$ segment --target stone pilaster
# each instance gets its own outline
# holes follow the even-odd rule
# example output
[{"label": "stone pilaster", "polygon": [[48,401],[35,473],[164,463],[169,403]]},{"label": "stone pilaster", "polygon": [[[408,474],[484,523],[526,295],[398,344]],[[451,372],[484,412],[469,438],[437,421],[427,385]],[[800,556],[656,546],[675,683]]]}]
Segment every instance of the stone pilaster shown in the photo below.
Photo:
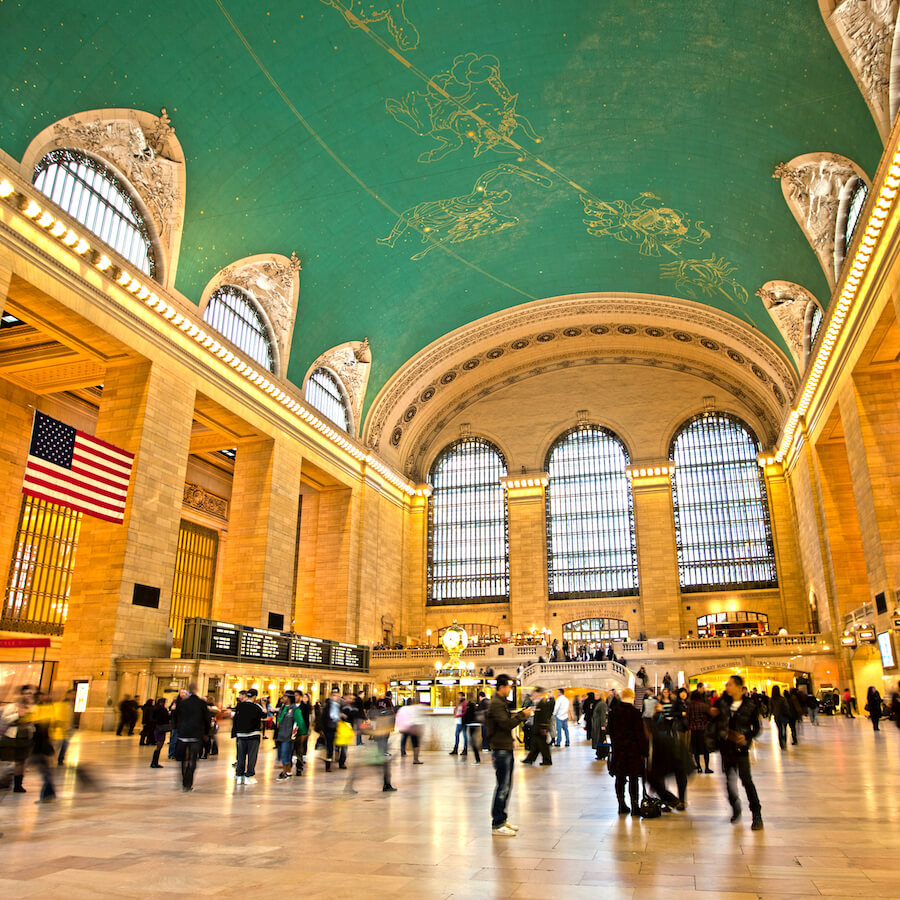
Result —
[{"label": "stone pilaster", "polygon": [[297,518],[300,491],[301,457],[297,446],[271,438],[262,438],[238,444],[229,514],[229,533],[222,574],[223,588],[215,615],[222,620],[258,627],[268,627],[269,612],[284,615],[284,629],[290,628],[292,618]]},{"label": "stone pilaster", "polygon": [[548,607],[546,509],[545,492],[547,475],[530,475],[521,477],[508,477],[504,480],[507,492],[509,531],[510,613],[510,627],[513,632],[527,632],[533,627],[539,629],[550,626]]},{"label": "stone pilaster", "polygon": [[[86,728],[112,727],[119,698],[114,674],[117,657],[168,655],[166,639],[195,395],[195,389],[157,363],[143,362],[107,371],[96,430],[97,437],[136,454],[124,525],[118,525],[87,516],[83,517],[72,580],[67,620],[61,650],[59,680],[91,679],[91,690],[82,723]],[[135,583],[160,588],[159,609],[132,605]]]},{"label": "stone pilaster", "polygon": [[405,516],[404,565],[403,595],[404,605],[403,621],[405,634],[425,640],[427,627],[425,613],[427,586],[426,580],[427,560],[427,544],[428,496],[420,495],[411,498],[409,510]]},{"label": "stone pilaster", "polygon": [[632,485],[636,534],[643,630],[648,638],[678,638],[687,632],[682,623],[681,597],[670,471],[670,462],[666,460],[645,470],[650,474],[641,475],[637,466],[632,468]]}]

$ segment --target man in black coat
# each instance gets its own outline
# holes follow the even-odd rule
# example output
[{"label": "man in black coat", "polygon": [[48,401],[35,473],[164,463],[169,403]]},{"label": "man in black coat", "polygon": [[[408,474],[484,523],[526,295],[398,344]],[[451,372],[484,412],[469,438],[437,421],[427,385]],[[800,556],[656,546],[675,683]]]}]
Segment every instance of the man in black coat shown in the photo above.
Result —
[{"label": "man in black coat", "polygon": [[738,777],[744,787],[753,817],[751,830],[761,830],[763,826],[760,801],[752,778],[749,751],[752,740],[760,733],[760,723],[758,709],[751,697],[743,693],[743,677],[733,674],[727,681],[725,692],[710,713],[717,720],[722,764],[727,780],[727,795],[733,811],[731,822],[737,822],[741,815],[741,804],[736,785]]},{"label": "man in black coat", "polygon": [[549,742],[551,722],[553,715],[554,701],[541,687],[537,687],[532,694],[532,699],[535,703],[535,712],[533,718],[533,728],[530,751],[522,762],[527,765],[533,764],[536,760],[539,752],[542,758],[541,765],[546,766],[552,765]]},{"label": "man in black coat", "polygon": [[176,709],[176,719],[178,734],[177,740],[182,767],[182,790],[189,793],[193,788],[193,782],[197,759],[204,740],[209,735],[211,718],[207,702],[196,695],[197,685],[191,682],[188,687],[188,696],[178,702]]}]

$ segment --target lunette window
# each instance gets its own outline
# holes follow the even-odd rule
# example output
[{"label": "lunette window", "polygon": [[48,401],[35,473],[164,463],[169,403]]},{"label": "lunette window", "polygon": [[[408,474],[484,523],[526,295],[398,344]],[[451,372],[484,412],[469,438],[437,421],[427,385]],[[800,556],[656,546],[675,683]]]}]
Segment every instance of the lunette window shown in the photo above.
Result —
[{"label": "lunette window", "polygon": [[551,599],[637,594],[638,576],[632,492],[625,470],[629,460],[624,444],[614,433],[597,426],[580,426],[565,433],[552,446],[546,461],[549,483],[546,493],[549,591]]},{"label": "lunette window", "polygon": [[305,398],[309,404],[345,431],[350,432],[351,419],[348,404],[343,390],[336,377],[330,372],[323,368],[316,368],[307,381],[305,392]]},{"label": "lunette window", "polygon": [[725,413],[708,413],[694,417],[683,426],[672,442],[669,455],[676,465],[672,481],[679,568],[681,587],[685,592],[734,588],[766,588],[778,586],[764,475],[757,462],[758,442],[748,427],[737,418]]},{"label": "lunette window", "polygon": [[429,479],[433,489],[428,508],[428,546],[427,601],[430,605],[508,601],[509,592],[508,521],[506,493],[500,481],[508,473],[505,459],[494,445],[483,439],[471,437],[454,442],[440,454],[432,467]]},{"label": "lunette window", "polygon": [[149,229],[131,192],[107,166],[92,157],[75,150],[63,148],[49,152],[36,166],[33,181],[35,187],[120,255],[152,278],[158,278],[158,265]]},{"label": "lunette window", "polygon": [[229,341],[270,372],[274,372],[274,357],[271,340],[265,323],[254,301],[243,290],[231,285],[224,285],[212,293],[203,314],[203,319],[222,334]]},{"label": "lunette window", "polygon": [[849,250],[851,243],[868,195],[868,187],[862,179],[858,179],[857,184],[851,197],[848,209],[845,229],[844,246],[845,257]]},{"label": "lunette window", "polygon": [[815,303],[811,316],[810,323],[809,351],[811,351],[815,345],[818,336],[824,320],[824,314],[821,308]]}]

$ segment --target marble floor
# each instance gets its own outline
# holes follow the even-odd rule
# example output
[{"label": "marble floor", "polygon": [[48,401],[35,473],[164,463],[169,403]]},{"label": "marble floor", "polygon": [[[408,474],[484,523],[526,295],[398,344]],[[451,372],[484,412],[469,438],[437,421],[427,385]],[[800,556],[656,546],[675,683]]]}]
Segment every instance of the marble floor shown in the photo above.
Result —
[{"label": "marble floor", "polygon": [[866,720],[824,719],[818,728],[805,725],[799,746],[780,751],[768,726],[755,747],[753,765],[767,827],[752,833],[749,815],[732,827],[720,773],[691,778],[687,811],[648,821],[617,817],[612,780],[582,739],[555,753],[553,768],[516,766],[510,819],[522,826],[518,838],[492,838],[488,825],[493,768],[448,756],[446,748],[423,753],[425,765],[413,767],[393,746],[395,794],[383,794],[377,772],[369,769],[358,779],[356,797],[342,793],[346,772],[324,773],[321,761],[302,777],[277,784],[271,741],[265,741],[255,786],[235,788],[232,777],[233,743],[225,737],[219,758],[199,763],[195,792],[184,795],[176,785],[177,763],[151,771],[148,752],[136,738],[81,734],[71,748],[71,762],[86,767],[104,783],[96,795],[76,790],[72,767],[58,770],[60,799],[54,804],[36,804],[40,780],[36,771],[27,773],[27,794],[6,794],[0,802],[0,897],[162,897],[184,895],[239,897],[261,888],[267,896],[299,895],[305,898],[494,898],[667,898],[700,897],[736,900],[833,896],[900,899],[900,731],[888,721],[877,735]]}]

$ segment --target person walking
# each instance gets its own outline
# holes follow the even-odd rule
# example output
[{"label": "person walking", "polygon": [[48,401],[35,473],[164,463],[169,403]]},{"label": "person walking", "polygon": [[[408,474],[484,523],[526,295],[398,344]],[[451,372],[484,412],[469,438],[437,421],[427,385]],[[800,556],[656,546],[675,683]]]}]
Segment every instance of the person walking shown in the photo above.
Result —
[{"label": "person walking", "polygon": [[34,707],[37,688],[30,684],[20,686],[16,699],[0,708],[0,761],[11,763],[13,772],[13,793],[26,793],[23,783],[26,762],[32,748],[33,726],[27,722],[28,715]]},{"label": "person walking", "polygon": [[153,719],[155,704],[153,699],[148,698],[145,703],[140,707],[141,717],[141,729],[139,741],[139,746],[151,746],[153,742]]},{"label": "person walking", "polygon": [[532,743],[530,751],[523,760],[523,764],[530,765],[536,761],[538,754],[542,755],[540,766],[548,766],[552,765],[549,743],[549,738],[554,706],[554,702],[542,687],[536,687],[532,694],[532,699],[535,704],[535,711],[533,721]]},{"label": "person walking", "polygon": [[170,729],[171,716],[167,708],[165,698],[159,698],[154,706],[152,719],[153,723],[153,737],[155,748],[150,767],[153,768],[163,768],[159,761],[162,748],[165,743],[167,733]]},{"label": "person walking", "polygon": [[842,714],[852,719],[854,718],[852,707],[852,695],[848,686],[843,693],[841,708]]},{"label": "person walking", "polygon": [[[341,707],[342,699],[338,689],[333,689],[329,698],[322,707],[318,729],[324,740],[324,750],[325,772],[331,772],[332,764],[335,751],[335,735],[338,723],[341,718]],[[373,703],[372,709],[373,715],[377,715],[378,706]]]},{"label": "person walking", "polygon": [[491,748],[487,737],[486,716],[489,703],[485,692],[481,690],[478,694],[478,704],[477,702],[478,717],[481,724],[481,748],[486,752],[490,752]]},{"label": "person walking", "polygon": [[412,746],[413,765],[421,765],[420,755],[420,741],[423,731],[421,709],[419,703],[408,697],[405,705],[398,708],[396,716],[396,727],[401,736],[401,758],[406,756],[406,748],[407,742]]},{"label": "person walking", "polygon": [[592,738],[592,716],[594,704],[596,702],[594,693],[592,691],[587,693],[582,705],[582,711],[584,719],[585,736],[589,742]]},{"label": "person walking", "polygon": [[235,784],[256,784],[255,768],[261,741],[263,720],[265,714],[261,706],[256,701],[258,694],[257,689],[249,689],[242,699],[241,694],[233,712],[233,733],[236,739],[236,753]]},{"label": "person walking", "polygon": [[565,734],[565,746],[569,748],[570,744],[568,725],[570,702],[566,696],[563,689],[559,688],[557,691],[557,696],[554,704],[553,715],[556,721],[556,740],[555,744],[557,747],[561,746],[562,735]]},{"label": "person walking", "polygon": [[512,776],[514,764],[512,731],[532,714],[533,708],[524,709],[514,715],[510,713],[508,699],[512,687],[506,674],[497,675],[496,686],[488,708],[486,720],[487,730],[495,772],[496,784],[492,800],[491,819],[492,835],[514,837],[518,831],[518,826],[512,825],[508,822],[507,813],[512,784]]},{"label": "person walking", "polygon": [[869,713],[875,733],[879,731],[879,722],[882,715],[882,699],[880,694],[874,686],[869,686],[867,694],[867,700],[865,708]]},{"label": "person walking", "polygon": [[181,761],[182,779],[182,788],[184,792],[192,792],[196,764],[202,745],[210,731],[210,715],[207,703],[196,694],[197,686],[194,682],[188,685],[188,696],[178,704],[178,744]]},{"label": "person walking", "polygon": [[292,775],[292,759],[297,731],[304,725],[302,713],[297,703],[293,692],[285,692],[281,698],[277,712],[275,727],[275,738],[278,757],[278,761],[281,765],[281,771],[277,777],[278,782],[288,780]]},{"label": "person walking", "polygon": [[817,726],[819,725],[818,716],[819,703],[815,695],[810,692],[805,696],[805,701],[811,725]]},{"label": "person walking", "polygon": [[592,745],[595,751],[595,759],[600,760],[606,759],[608,755],[607,734],[609,708],[602,692],[596,701],[592,714]]},{"label": "person walking", "polygon": [[482,722],[479,720],[477,707],[475,702],[470,699],[467,699],[464,712],[461,721],[468,735],[468,746],[472,749],[474,757],[474,765],[480,765],[480,738]]},{"label": "person walking", "polygon": [[[309,695],[304,692],[299,699],[298,706],[303,722],[302,726],[298,725],[294,741],[294,752],[296,757],[295,772],[298,776],[302,774],[304,766],[312,720],[312,708]],[[364,718],[365,716],[361,703],[358,706],[359,715]]]},{"label": "person walking", "polygon": [[[621,700],[609,712],[607,720],[611,746],[611,752],[608,768],[609,774],[615,778],[615,790],[618,802],[618,815],[630,814],[634,817],[640,817],[640,790],[639,781],[644,771],[644,761],[648,754],[649,747],[641,713],[634,705],[634,692],[630,687],[621,692]],[[629,791],[630,807],[625,802],[626,783]]]},{"label": "person walking", "polygon": [[458,749],[461,735],[463,740],[463,749],[461,755],[466,757],[468,746],[468,731],[462,721],[465,711],[467,703],[466,698],[464,693],[460,692],[454,705],[453,709],[453,713],[455,720],[455,729],[454,746],[449,755],[458,755]]},{"label": "person walking", "polygon": [[[649,761],[647,779],[649,786],[659,799],[667,806],[681,811],[685,809],[688,772],[690,765],[689,754],[680,734],[663,730],[658,720],[647,720],[646,724],[649,731],[650,750],[648,756]],[[671,775],[675,777],[678,792],[677,796],[666,787],[666,778]]]},{"label": "person walking", "polygon": [[770,701],[770,706],[775,722],[777,730],[779,744],[781,749],[785,751],[787,744],[787,731],[789,719],[789,712],[786,700],[782,695],[779,685],[775,685],[772,689]]},{"label": "person walking", "polygon": [[743,677],[733,674],[727,681],[725,692],[711,711],[711,715],[717,719],[720,751],[727,788],[727,794],[732,810],[731,823],[737,822],[741,816],[741,804],[736,785],[738,777],[744,788],[753,817],[751,830],[763,830],[760,801],[752,777],[750,757],[749,753],[752,742],[760,730],[759,714],[754,702],[743,694]]},{"label": "person walking", "polygon": [[132,736],[137,720],[137,714],[139,707],[136,700],[133,700],[130,695],[126,694],[119,705],[120,718],[116,732],[117,736],[122,736],[123,731],[128,728],[128,736]]},{"label": "person walking", "polygon": [[[707,728],[709,721],[709,712],[710,708],[704,685],[700,684],[691,695],[688,704],[688,726],[690,734],[690,747],[697,773],[698,772],[712,773],[709,763],[709,746],[707,742]],[[704,768],[701,770],[700,759],[701,755],[704,760]]]}]

